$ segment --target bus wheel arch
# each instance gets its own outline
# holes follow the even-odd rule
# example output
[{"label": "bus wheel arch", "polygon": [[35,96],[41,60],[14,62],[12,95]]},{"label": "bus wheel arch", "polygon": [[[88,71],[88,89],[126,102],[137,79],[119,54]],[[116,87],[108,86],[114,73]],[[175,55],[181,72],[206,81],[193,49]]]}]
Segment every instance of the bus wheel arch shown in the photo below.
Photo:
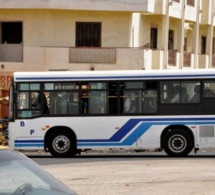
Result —
[{"label": "bus wheel arch", "polygon": [[57,126],[50,128],[47,132],[44,139],[45,141],[44,147],[46,151],[50,152],[53,156],[60,157],[64,157],[75,156],[77,153],[77,138],[73,130],[65,126]]},{"label": "bus wheel arch", "polygon": [[183,125],[174,125],[166,127],[162,133],[161,138],[161,149],[165,149],[163,150],[170,156],[180,157],[181,156],[186,156],[191,152],[194,147],[194,136],[191,130],[187,127]]}]

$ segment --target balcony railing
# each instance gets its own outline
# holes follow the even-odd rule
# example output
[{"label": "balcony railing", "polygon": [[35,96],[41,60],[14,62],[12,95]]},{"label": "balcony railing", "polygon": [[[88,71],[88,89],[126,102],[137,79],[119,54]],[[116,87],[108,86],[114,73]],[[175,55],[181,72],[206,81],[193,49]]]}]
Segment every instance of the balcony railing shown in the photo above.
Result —
[{"label": "balcony railing", "polygon": [[168,65],[171,66],[176,66],[176,61],[177,51],[173,50],[169,50],[168,53]]},{"label": "balcony railing", "polygon": [[69,63],[110,63],[112,64],[116,63],[116,49],[114,48],[70,48],[69,53]]},{"label": "balcony railing", "polygon": [[0,44],[0,62],[23,62],[23,45],[21,44]]},{"label": "balcony railing", "polygon": [[184,53],[184,62],[183,66],[186,67],[191,67],[191,53]]}]

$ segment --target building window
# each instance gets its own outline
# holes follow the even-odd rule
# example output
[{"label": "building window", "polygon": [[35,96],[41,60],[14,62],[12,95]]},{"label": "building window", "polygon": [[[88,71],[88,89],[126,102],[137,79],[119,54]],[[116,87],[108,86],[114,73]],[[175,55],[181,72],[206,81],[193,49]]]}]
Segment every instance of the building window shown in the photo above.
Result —
[{"label": "building window", "polygon": [[184,51],[187,51],[187,38],[185,36],[184,41]]},{"label": "building window", "polygon": [[187,5],[192,6],[194,7],[195,5],[195,0],[187,0]]},{"label": "building window", "polygon": [[79,47],[101,47],[101,23],[99,22],[76,22],[76,46]]},{"label": "building window", "polygon": [[22,32],[23,34],[22,30],[23,32],[22,22],[1,22],[0,24],[1,32],[0,30],[1,34],[1,43],[16,44],[22,43],[23,41]]},{"label": "building window", "polygon": [[206,36],[201,36],[201,54],[206,54]]},{"label": "building window", "polygon": [[173,50],[174,46],[174,31],[173,30],[169,30],[169,34],[168,43],[168,48],[169,50]]},{"label": "building window", "polygon": [[151,28],[151,38],[150,47],[153,49],[157,49],[157,36],[158,32],[157,28]]}]

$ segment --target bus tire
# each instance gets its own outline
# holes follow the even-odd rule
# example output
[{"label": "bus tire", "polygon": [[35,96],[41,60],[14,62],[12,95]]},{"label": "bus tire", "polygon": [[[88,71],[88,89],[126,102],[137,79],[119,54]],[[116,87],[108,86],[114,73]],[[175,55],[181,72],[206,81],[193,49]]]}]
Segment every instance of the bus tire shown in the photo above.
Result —
[{"label": "bus tire", "polygon": [[188,155],[191,151],[193,147],[192,144],[192,140],[190,135],[185,131],[181,129],[177,129],[169,131],[166,135],[165,135],[163,144],[164,150],[168,155],[168,156],[177,157],[183,157]]},{"label": "bus tire", "polygon": [[76,154],[76,150],[75,139],[71,136],[69,132],[65,131],[57,131],[53,133],[52,133],[49,139],[48,147],[49,151],[53,156],[58,157],[68,157],[75,156]]}]

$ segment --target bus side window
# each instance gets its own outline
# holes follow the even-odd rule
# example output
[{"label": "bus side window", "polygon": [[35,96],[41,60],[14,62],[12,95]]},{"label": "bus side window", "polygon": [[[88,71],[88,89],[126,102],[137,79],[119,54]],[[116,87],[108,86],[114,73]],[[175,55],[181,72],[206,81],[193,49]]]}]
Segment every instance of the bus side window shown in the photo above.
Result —
[{"label": "bus side window", "polygon": [[59,94],[59,98],[60,102],[58,102],[58,113],[61,114],[67,114],[67,92],[60,92]]},{"label": "bus side window", "polygon": [[124,101],[124,108],[123,113],[140,113],[138,114],[142,113],[142,90],[124,90],[124,95],[123,93]]},{"label": "bus side window", "polygon": [[161,82],[160,88],[161,90],[161,103],[165,103],[170,104],[180,103],[180,82],[174,81],[168,81],[164,82]]},{"label": "bus side window", "polygon": [[157,90],[144,90],[143,95],[143,113],[156,113],[157,111]]},{"label": "bus side window", "polygon": [[181,103],[188,103],[189,101],[189,96],[187,92],[188,91],[186,87],[181,86]]},{"label": "bus side window", "polygon": [[29,105],[29,92],[19,92],[18,95],[18,109],[29,109],[30,108]]},{"label": "bus side window", "polygon": [[137,111],[136,97],[137,95],[132,91],[124,91],[124,113],[136,113]]},{"label": "bus side window", "polygon": [[104,91],[90,91],[89,94],[89,114],[102,114],[106,113],[106,92]]},{"label": "bus side window", "polygon": [[42,109],[42,113],[45,114],[49,114],[49,108],[48,106],[46,94],[40,91],[36,91],[38,92],[33,92],[33,94],[37,94],[34,96],[36,96],[36,100],[35,98],[33,102],[32,100],[32,107],[35,109],[37,109],[41,111]]},{"label": "bus side window", "polygon": [[206,98],[214,98],[215,96],[215,81],[214,80],[210,80],[208,81],[204,81],[203,97]]},{"label": "bus side window", "polygon": [[181,84],[181,103],[200,103],[200,92],[201,88],[200,81],[182,81]]},{"label": "bus side window", "polygon": [[190,103],[200,103],[200,85],[196,85],[194,88],[194,94],[190,101]]},{"label": "bus side window", "polygon": [[53,115],[60,114],[61,114],[61,104],[60,106],[61,102],[61,93],[56,91],[52,91],[54,92],[50,92],[49,95],[50,106],[49,104],[50,112],[50,114],[55,114]]},{"label": "bus side window", "polygon": [[106,90],[106,83],[104,82],[91,82],[93,83],[89,83],[89,114],[105,114],[106,112],[106,102],[107,94],[105,90]]},{"label": "bus side window", "polygon": [[123,102],[123,112],[120,108],[120,113],[122,113],[128,114],[126,113],[141,114],[142,112],[142,107],[143,101],[142,103],[143,98],[142,97],[143,93],[142,92],[145,87],[145,82],[143,81],[128,81],[124,82],[121,82],[120,85],[120,100],[124,100],[120,102],[122,104]]},{"label": "bus side window", "polygon": [[79,114],[79,95],[78,91],[75,91],[68,93],[68,114],[73,114],[71,115]]}]

